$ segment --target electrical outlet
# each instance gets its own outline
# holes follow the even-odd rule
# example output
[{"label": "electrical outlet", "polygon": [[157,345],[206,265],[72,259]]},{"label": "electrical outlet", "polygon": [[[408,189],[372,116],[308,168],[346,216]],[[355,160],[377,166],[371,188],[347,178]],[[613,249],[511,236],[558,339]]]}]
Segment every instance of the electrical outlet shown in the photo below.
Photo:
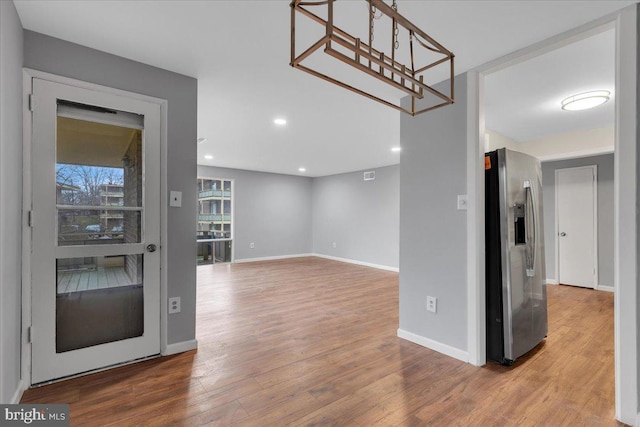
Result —
[{"label": "electrical outlet", "polygon": [[337,243],[335,242],[332,243],[332,248],[336,248],[337,247]]},{"label": "electrical outlet", "polygon": [[179,297],[172,297],[174,298],[169,298],[169,308],[168,312],[169,314],[180,313],[181,309],[181,298]]},{"label": "electrical outlet", "polygon": [[436,297],[428,296],[427,297],[426,307],[427,311],[435,313],[437,312],[437,299]]},{"label": "electrical outlet", "polygon": [[253,242],[250,243],[250,248],[253,249],[255,248],[255,243]]}]

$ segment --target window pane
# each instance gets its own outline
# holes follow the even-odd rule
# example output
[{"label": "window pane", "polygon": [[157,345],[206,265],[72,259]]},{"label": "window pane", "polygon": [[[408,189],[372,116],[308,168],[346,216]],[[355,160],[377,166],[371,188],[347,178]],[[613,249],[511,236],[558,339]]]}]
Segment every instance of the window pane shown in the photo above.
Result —
[{"label": "window pane", "polygon": [[58,116],[57,121],[56,164],[56,197],[58,205],[109,206],[121,206],[142,207],[142,130]]},{"label": "window pane", "polygon": [[197,239],[201,240],[206,239],[214,239],[231,238],[231,220],[232,216],[231,205],[231,180],[207,179],[201,179],[198,179],[198,214]]},{"label": "window pane", "polygon": [[58,353],[140,336],[144,333],[143,306],[143,254],[106,257],[92,257],[56,259],[56,352]]},{"label": "window pane", "polygon": [[197,240],[197,261],[198,265],[219,262],[230,262],[232,241],[220,241],[206,242],[202,240],[214,240],[231,239],[232,207],[231,180],[198,178],[197,182],[198,190],[198,221],[196,230]]},{"label": "window pane", "polygon": [[130,243],[137,243],[141,241],[141,211],[75,209],[71,210],[63,209],[58,209],[58,246]]},{"label": "window pane", "polygon": [[212,242],[197,242],[197,265],[204,265],[222,262],[231,262],[231,253],[232,241],[216,241]]}]

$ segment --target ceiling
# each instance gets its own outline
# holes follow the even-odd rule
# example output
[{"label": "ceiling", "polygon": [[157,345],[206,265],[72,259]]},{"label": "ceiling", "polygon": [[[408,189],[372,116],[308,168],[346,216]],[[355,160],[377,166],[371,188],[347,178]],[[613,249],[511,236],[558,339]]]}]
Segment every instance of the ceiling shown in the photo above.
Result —
[{"label": "ceiling", "polygon": [[[198,78],[198,135],[208,140],[198,146],[198,164],[312,176],[320,176],[399,163],[399,155],[389,149],[399,144],[401,113],[289,67],[290,11],[288,0],[220,1],[103,1],[15,0],[24,28]],[[635,1],[420,1],[398,0],[399,11],[455,53],[457,74],[625,7]],[[512,83],[491,101],[497,108],[487,113],[487,119],[500,123],[500,116],[519,108],[499,108],[517,91],[519,101],[541,93],[529,89],[531,78],[526,85]],[[497,123],[506,135],[518,140],[534,139],[542,125],[522,126],[514,131]],[[556,81],[552,73],[573,63],[541,68],[545,73],[524,70],[525,75],[541,76],[542,83]],[[345,13],[354,20],[362,2],[344,1]],[[281,128],[272,123],[275,117],[284,117],[289,123]],[[560,99],[573,90],[558,88]],[[443,74],[434,76],[434,81],[446,78]],[[213,160],[205,160],[205,154],[213,155]],[[306,167],[306,173],[298,172],[298,167]],[[534,113],[528,111],[527,118],[532,119]],[[577,71],[584,76],[586,68]],[[513,117],[502,122],[514,122]]]},{"label": "ceiling", "polygon": [[[140,130],[131,128],[66,117],[59,116],[56,123],[57,135],[57,146],[56,161],[60,164],[68,164],[113,167],[123,168],[123,158],[133,140],[139,134]],[[91,144],[86,143],[91,140]]]},{"label": "ceiling", "polygon": [[[615,117],[614,89],[615,79],[615,30],[611,29],[488,75],[485,79],[485,95],[486,127],[518,142],[526,142],[543,138],[548,136],[613,125]],[[609,102],[592,109],[580,111],[566,111],[561,109],[561,101],[570,96],[594,90],[608,90],[612,95]]]}]

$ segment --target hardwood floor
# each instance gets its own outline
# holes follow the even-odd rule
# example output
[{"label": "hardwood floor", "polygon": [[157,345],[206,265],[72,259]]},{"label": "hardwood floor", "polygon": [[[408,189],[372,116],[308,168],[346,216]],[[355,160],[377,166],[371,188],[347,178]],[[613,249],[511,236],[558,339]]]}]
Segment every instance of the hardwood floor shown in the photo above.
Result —
[{"label": "hardwood floor", "polygon": [[22,403],[70,403],[72,425],[93,426],[227,425],[252,426],[317,425],[353,426],[436,425],[448,426],[511,425],[536,426],[579,425],[608,426],[621,425],[614,418],[613,294],[563,286],[548,286],[550,331],[548,339],[510,368],[490,364],[480,369],[395,337],[398,324],[398,274],[380,270],[310,257],[266,262],[198,267],[197,335],[199,350],[169,357],[156,359],[26,391]]}]

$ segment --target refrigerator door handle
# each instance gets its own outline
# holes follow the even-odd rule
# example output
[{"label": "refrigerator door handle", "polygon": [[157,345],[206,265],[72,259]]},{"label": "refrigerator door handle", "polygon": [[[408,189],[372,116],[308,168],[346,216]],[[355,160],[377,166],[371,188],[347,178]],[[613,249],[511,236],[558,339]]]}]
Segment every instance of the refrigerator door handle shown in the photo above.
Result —
[{"label": "refrigerator door handle", "polygon": [[523,184],[526,194],[526,206],[531,210],[532,230],[529,230],[531,238],[531,253],[526,256],[527,263],[526,268],[526,275],[529,277],[534,277],[535,273],[536,249],[536,226],[535,207],[536,205],[532,188],[531,181],[527,180]]}]

